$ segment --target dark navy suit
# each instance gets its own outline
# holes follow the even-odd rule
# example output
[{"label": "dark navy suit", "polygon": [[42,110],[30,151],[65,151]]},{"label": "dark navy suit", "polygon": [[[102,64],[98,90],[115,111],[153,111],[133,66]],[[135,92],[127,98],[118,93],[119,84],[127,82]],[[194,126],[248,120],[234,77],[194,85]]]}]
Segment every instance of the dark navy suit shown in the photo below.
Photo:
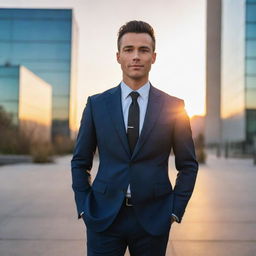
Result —
[{"label": "dark navy suit", "polygon": [[[110,226],[118,214],[126,195],[128,185],[130,184],[132,202],[136,217],[143,228],[151,235],[160,235],[169,231],[171,223],[171,215],[174,214],[181,220],[193,190],[196,179],[198,167],[195,155],[189,120],[184,110],[184,104],[182,100],[171,96],[157,89],[151,85],[150,89],[147,109],[142,130],[133,154],[130,153],[123,117],[121,101],[121,90],[120,85],[103,93],[89,97],[83,115],[72,162],[72,171],[73,187],[78,214],[84,212],[84,219],[87,227],[97,232],[102,232]],[[168,159],[172,148],[175,156],[175,162],[178,173],[174,188],[168,179]],[[100,164],[96,177],[92,185],[89,181],[89,172],[91,168],[96,147],[98,148]]]}]

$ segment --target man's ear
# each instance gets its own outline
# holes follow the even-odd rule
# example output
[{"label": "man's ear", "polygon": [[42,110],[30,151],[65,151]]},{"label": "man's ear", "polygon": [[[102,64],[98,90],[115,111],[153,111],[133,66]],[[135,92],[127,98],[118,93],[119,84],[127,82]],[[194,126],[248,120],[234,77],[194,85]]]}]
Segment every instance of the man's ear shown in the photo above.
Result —
[{"label": "man's ear", "polygon": [[155,51],[152,56],[152,64],[154,64],[156,60],[156,55],[157,55]]},{"label": "man's ear", "polygon": [[117,61],[120,65],[120,53],[118,52],[117,51],[116,56]]}]

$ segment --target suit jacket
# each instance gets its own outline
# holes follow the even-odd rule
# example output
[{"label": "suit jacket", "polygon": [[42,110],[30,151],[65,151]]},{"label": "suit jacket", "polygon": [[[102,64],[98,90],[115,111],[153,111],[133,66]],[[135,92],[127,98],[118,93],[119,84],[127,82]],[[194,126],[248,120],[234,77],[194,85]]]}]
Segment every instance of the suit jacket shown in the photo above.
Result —
[{"label": "suit jacket", "polygon": [[[102,93],[89,97],[83,114],[72,161],[72,177],[78,216],[84,211],[83,218],[87,226],[97,232],[103,231],[109,227],[116,217],[125,198],[128,186],[130,183],[132,202],[138,220],[147,232],[153,235],[161,235],[169,230],[171,222],[171,214],[173,213],[181,220],[195,184],[198,167],[196,159],[189,120],[184,108],[184,104],[182,100],[171,96],[157,89],[151,85],[150,89],[147,109],[142,131],[132,155],[130,152],[123,117],[121,101],[121,90],[120,85]],[[172,148],[175,156],[175,162],[178,173],[175,186],[171,184],[168,175],[168,159]],[[90,172],[96,147],[98,148],[100,162],[96,178],[91,186],[90,182]]]}]

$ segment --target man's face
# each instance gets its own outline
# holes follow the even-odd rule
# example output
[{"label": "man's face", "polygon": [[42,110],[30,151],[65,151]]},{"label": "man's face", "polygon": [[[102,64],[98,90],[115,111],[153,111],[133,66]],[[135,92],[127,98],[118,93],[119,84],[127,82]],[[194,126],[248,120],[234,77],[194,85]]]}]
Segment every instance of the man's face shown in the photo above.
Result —
[{"label": "man's face", "polygon": [[156,54],[153,50],[153,41],[151,37],[146,33],[125,33],[121,39],[119,52],[117,52],[117,60],[120,65],[123,72],[123,80],[130,79],[138,81],[148,79],[148,75],[151,68],[151,64],[155,63]]}]

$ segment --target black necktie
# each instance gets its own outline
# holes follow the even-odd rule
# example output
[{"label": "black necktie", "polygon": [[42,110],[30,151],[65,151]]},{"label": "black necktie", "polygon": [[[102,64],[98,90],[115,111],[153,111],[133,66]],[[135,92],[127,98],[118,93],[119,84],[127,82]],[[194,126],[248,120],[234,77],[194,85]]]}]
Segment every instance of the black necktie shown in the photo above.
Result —
[{"label": "black necktie", "polygon": [[132,102],[129,108],[128,121],[127,134],[130,148],[132,154],[133,152],[139,136],[139,117],[140,113],[139,106],[137,100],[138,96],[139,98],[139,93],[135,91],[134,91],[129,94],[131,96],[132,100]]}]

